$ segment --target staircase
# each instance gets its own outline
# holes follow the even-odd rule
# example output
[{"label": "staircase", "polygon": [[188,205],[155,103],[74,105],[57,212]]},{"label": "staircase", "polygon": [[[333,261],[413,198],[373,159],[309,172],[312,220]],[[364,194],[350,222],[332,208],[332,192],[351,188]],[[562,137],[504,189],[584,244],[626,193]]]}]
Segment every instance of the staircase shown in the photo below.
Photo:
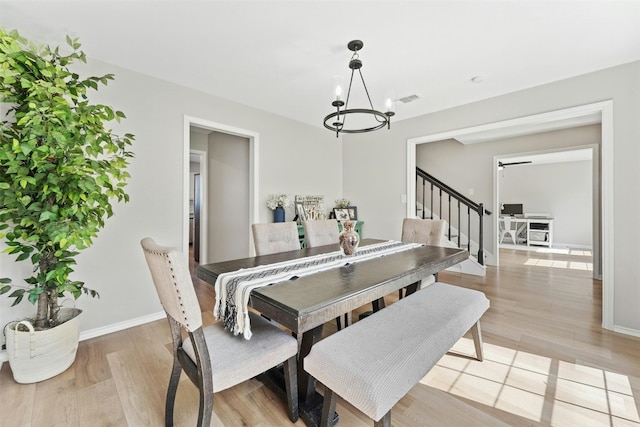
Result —
[{"label": "staircase", "polygon": [[416,216],[423,219],[443,219],[448,223],[445,232],[445,244],[450,247],[467,249],[471,257],[466,261],[450,268],[447,270],[482,276],[486,275],[484,243],[483,224],[484,215],[491,215],[491,212],[483,208],[483,203],[477,203],[445,184],[421,169],[416,167]]}]

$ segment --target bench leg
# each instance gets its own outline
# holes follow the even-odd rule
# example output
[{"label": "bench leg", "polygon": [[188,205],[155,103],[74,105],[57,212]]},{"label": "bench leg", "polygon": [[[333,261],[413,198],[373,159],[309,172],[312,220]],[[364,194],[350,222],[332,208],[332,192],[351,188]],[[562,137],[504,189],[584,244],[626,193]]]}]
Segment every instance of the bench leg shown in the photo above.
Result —
[{"label": "bench leg", "polygon": [[481,331],[480,322],[479,320],[471,327],[471,331],[474,342],[476,354],[477,361],[483,361],[483,347]]},{"label": "bench leg", "polygon": [[325,386],[325,391],[323,399],[323,403],[321,419],[319,427],[332,427],[332,423],[333,415],[335,411],[336,401],[336,396],[334,392]]},{"label": "bench leg", "polygon": [[391,410],[390,410],[379,420],[374,422],[374,427],[391,427]]}]

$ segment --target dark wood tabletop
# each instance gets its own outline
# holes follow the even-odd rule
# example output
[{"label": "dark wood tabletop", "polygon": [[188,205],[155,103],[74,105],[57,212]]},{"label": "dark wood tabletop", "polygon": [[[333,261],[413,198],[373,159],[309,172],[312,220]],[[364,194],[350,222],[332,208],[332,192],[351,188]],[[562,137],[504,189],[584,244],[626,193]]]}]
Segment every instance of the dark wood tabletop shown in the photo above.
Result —
[{"label": "dark wood tabletop", "polygon": [[[456,264],[468,258],[468,251],[460,249],[431,246],[424,246],[381,257],[351,264],[254,290],[249,305],[296,333],[302,333],[322,324],[352,310]],[[218,275],[227,272],[330,252],[337,250],[337,245],[326,246],[202,265],[197,268],[197,277],[213,285]],[[375,239],[363,239],[361,246],[384,241]]]}]

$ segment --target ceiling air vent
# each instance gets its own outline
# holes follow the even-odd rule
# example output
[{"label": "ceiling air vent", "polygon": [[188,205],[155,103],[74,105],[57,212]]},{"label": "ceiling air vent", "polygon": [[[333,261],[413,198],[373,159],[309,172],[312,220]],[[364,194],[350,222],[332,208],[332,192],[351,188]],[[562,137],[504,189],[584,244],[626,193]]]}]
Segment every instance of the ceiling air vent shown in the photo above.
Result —
[{"label": "ceiling air vent", "polygon": [[405,104],[408,103],[415,101],[421,98],[419,97],[421,96],[414,94],[401,98],[397,100]]}]

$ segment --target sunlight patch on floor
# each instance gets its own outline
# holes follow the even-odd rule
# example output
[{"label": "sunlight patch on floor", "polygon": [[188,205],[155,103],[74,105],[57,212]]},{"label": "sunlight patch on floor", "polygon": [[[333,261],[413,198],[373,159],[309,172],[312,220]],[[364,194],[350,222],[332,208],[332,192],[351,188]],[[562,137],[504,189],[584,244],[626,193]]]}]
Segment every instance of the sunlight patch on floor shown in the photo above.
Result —
[{"label": "sunlight patch on floor", "polygon": [[[538,422],[541,421],[549,382],[556,382],[555,391],[551,404],[552,413],[551,426],[579,425],[584,426],[631,426],[640,427],[640,420],[628,376],[594,368],[552,359],[534,354],[485,343],[484,348],[485,361],[481,362],[458,355],[475,356],[473,340],[463,337],[452,349],[453,354],[447,353],[421,381],[425,385]],[[557,375],[551,373],[557,367]]]},{"label": "sunlight patch on floor", "polygon": [[534,258],[528,258],[524,263],[524,265],[531,266],[535,266],[551,268],[556,268],[578,270],[593,271],[593,264],[589,262],[581,262],[561,260],[542,259]]}]

